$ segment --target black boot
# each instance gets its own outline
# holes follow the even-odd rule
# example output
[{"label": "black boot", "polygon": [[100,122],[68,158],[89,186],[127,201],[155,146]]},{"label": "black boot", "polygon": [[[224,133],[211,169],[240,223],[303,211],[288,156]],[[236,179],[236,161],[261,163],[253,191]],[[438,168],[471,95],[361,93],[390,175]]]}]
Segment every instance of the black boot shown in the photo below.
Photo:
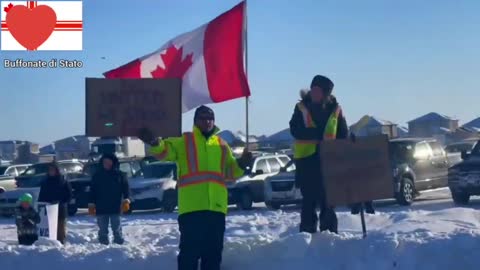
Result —
[{"label": "black boot", "polygon": [[366,213],[371,214],[375,214],[375,212],[372,201],[368,201],[370,202],[366,202],[365,205]]},{"label": "black boot", "polygon": [[359,203],[351,205],[351,213],[352,215],[356,215],[360,213],[361,204]]}]

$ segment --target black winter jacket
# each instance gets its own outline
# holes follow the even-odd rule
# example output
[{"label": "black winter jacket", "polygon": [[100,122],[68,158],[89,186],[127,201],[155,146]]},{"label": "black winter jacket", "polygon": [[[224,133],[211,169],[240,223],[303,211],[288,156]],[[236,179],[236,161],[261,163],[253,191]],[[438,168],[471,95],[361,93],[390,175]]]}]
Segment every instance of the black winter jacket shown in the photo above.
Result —
[{"label": "black winter jacket", "polygon": [[40,217],[36,210],[32,206],[26,209],[19,205],[15,210],[15,219],[17,227],[17,233],[19,237],[31,235],[37,235],[37,226],[40,222]]},{"label": "black winter jacket", "polygon": [[55,203],[59,204],[59,214],[58,219],[65,219],[68,214],[68,204],[72,198],[72,189],[70,183],[63,178],[63,176],[58,176],[54,177],[47,177],[47,179],[42,182],[38,202]]},{"label": "black winter jacket", "polygon": [[128,180],[125,174],[119,170],[119,163],[117,158],[113,156],[108,156],[108,158],[113,160],[114,164],[112,170],[105,170],[102,165],[104,157],[100,160],[99,168],[92,178],[90,194],[90,203],[95,204],[97,215],[116,215],[121,214],[122,203],[124,199],[129,199],[130,195]]},{"label": "black winter jacket", "polygon": [[[296,105],[290,121],[290,131],[293,137],[298,140],[323,140],[324,132],[329,118],[339,105],[335,97],[331,95],[325,104],[312,104],[309,93],[307,93],[302,95],[302,100],[309,111],[316,126],[315,128],[307,128],[304,123],[302,111],[301,112]],[[310,178],[318,178],[321,173],[319,169],[319,156],[317,153],[309,157],[301,159],[297,159],[295,162],[296,166],[296,184],[300,187],[305,184],[314,180]],[[346,120],[342,112],[339,116],[336,139],[347,139],[349,131]]]}]

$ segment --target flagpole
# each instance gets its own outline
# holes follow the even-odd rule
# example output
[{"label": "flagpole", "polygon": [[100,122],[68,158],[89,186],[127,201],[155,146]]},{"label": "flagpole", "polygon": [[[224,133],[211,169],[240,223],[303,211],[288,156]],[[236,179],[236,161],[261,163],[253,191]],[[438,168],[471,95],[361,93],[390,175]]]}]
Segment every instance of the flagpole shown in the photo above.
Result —
[{"label": "flagpole", "polygon": [[[245,71],[248,82],[248,35],[247,37],[248,32],[247,13],[247,0],[245,0],[244,11],[244,26],[243,39],[244,55]],[[249,97],[247,96],[245,100],[245,106],[246,114],[245,112],[246,122],[246,149],[250,148],[249,147]]]}]

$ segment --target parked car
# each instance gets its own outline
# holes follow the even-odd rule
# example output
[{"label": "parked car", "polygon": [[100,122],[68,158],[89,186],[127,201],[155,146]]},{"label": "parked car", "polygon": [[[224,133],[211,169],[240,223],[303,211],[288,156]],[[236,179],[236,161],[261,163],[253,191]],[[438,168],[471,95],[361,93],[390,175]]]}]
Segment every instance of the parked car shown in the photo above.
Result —
[{"label": "parked car", "polygon": [[[71,184],[73,193],[73,199],[69,207],[69,215],[74,216],[79,208],[87,208],[89,201],[89,196],[91,181],[91,177],[93,176],[100,165],[98,161],[96,161],[85,164],[81,173],[75,178],[69,180]],[[132,159],[128,158],[126,159],[120,159],[119,162],[120,170],[125,173],[128,179],[139,176],[141,176],[141,172],[142,164],[141,160],[137,159]]]},{"label": "parked car", "polygon": [[416,139],[412,138],[410,139],[395,139],[390,141],[391,152],[391,160],[393,164],[393,174],[395,182],[395,197],[399,204],[406,205],[410,205],[414,200],[419,191],[443,187],[446,187],[448,183],[448,174],[449,162],[446,154],[440,143],[435,140]]},{"label": "parked car", "polygon": [[[27,168],[22,174],[15,178],[16,180],[16,186],[20,188],[25,188],[40,187],[42,181],[46,178],[48,170],[49,163],[37,163]],[[68,180],[78,177],[81,173],[83,168],[83,164],[79,162],[66,161],[64,162],[61,161],[57,163],[61,172],[67,181]]]},{"label": "parked car", "polygon": [[268,154],[256,153],[252,165],[247,170],[244,176],[241,177],[236,181],[227,185],[229,198],[229,204],[236,204],[239,209],[246,210],[252,209],[253,203],[264,202],[264,181],[266,177],[274,175],[280,172],[280,169],[288,163],[290,159],[287,155],[281,154]]},{"label": "parked car", "polygon": [[[15,178],[15,188],[7,191],[0,195],[0,214],[5,215],[9,215],[13,214],[18,198],[23,194],[27,192],[31,194],[34,198],[34,205],[36,205],[36,201],[40,190],[41,183],[47,176],[48,167],[49,163],[37,163],[27,168],[22,174]],[[83,167],[83,164],[79,162],[58,162],[59,168],[61,172],[67,181],[80,175]]]},{"label": "parked car", "polygon": [[265,182],[265,203],[268,208],[277,210],[281,208],[282,205],[299,204],[301,203],[302,197],[300,190],[295,184],[295,172],[296,168],[293,160],[290,160],[285,166],[281,168],[278,174],[272,176],[266,177]]},{"label": "parked car", "polygon": [[16,177],[23,173],[31,164],[18,164],[16,165],[0,165],[0,177],[5,176]]},{"label": "parked car", "polygon": [[470,140],[465,140],[467,141],[463,141],[450,144],[445,147],[445,150],[447,154],[447,156],[449,160],[450,166],[452,166],[461,162],[462,162],[461,152],[468,152],[466,153],[472,152],[471,151],[475,145],[476,141]]},{"label": "parked car", "polygon": [[463,161],[450,168],[448,174],[448,184],[455,204],[464,205],[468,204],[472,195],[480,195],[480,142],[479,140],[469,154],[468,152],[463,150],[462,155]]},{"label": "parked car", "polygon": [[1,165],[0,168],[0,187],[2,187],[5,191],[14,189],[16,188],[15,177],[16,177],[23,173],[31,164],[21,164],[17,165]]},{"label": "parked car", "polygon": [[177,192],[176,188],[177,180],[177,167],[175,163],[169,162],[152,162],[143,166],[140,175],[129,179],[129,183],[131,192],[131,210],[144,210],[161,208],[166,212],[173,212],[177,206]]}]

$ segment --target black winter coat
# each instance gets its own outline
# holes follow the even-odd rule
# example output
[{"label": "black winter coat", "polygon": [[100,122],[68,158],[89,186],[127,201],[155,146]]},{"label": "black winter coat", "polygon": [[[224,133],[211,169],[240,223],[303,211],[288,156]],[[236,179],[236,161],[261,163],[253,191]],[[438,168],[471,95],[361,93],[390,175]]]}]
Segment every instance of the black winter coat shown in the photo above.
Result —
[{"label": "black winter coat", "polygon": [[26,209],[20,206],[15,209],[15,219],[17,227],[17,233],[19,237],[33,235],[37,235],[37,226],[40,222],[40,217],[36,210],[31,207]]},{"label": "black winter coat", "polygon": [[99,168],[92,178],[90,193],[90,203],[95,204],[97,215],[116,215],[121,214],[122,203],[124,199],[129,199],[130,195],[128,180],[125,174],[118,169],[118,161],[115,157],[113,169],[108,171],[103,168],[101,159],[99,164]]},{"label": "black winter coat", "polygon": [[[315,128],[307,128],[304,123],[302,112],[295,106],[294,112],[290,121],[290,131],[293,137],[298,140],[323,140],[324,132],[329,118],[339,105],[335,97],[330,95],[328,102],[323,105],[317,105],[312,103],[309,94],[307,94],[302,96],[302,100],[309,111],[316,126]],[[321,172],[319,169],[320,165],[319,156],[317,153],[309,157],[295,160],[296,170],[296,184],[298,187],[311,188],[317,189],[317,184],[321,184]],[[339,119],[337,129],[337,139],[347,139],[349,131],[346,120],[342,112],[339,116]]]},{"label": "black winter coat", "polygon": [[72,198],[72,189],[70,183],[61,176],[57,176],[55,177],[48,177],[42,182],[38,201],[40,202],[53,203],[51,204],[58,203],[59,205],[59,219],[65,219],[68,214],[68,204]]}]

